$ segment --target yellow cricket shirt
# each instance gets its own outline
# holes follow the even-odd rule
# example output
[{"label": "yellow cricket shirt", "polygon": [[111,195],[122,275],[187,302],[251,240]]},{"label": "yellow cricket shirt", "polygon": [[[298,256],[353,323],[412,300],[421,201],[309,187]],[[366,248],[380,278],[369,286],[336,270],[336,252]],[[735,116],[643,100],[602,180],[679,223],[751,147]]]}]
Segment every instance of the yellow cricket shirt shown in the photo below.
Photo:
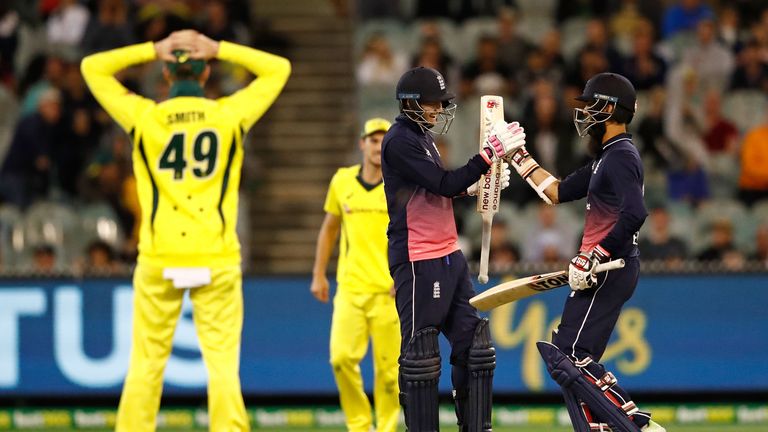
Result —
[{"label": "yellow cricket shirt", "polygon": [[245,133],[266,111],[280,93],[290,74],[290,64],[287,59],[250,48],[222,41],[219,46],[218,59],[241,65],[258,77],[246,87],[228,97],[213,100],[201,97],[178,97],[159,103],[130,92],[114,77],[115,73],[129,66],[154,60],[156,56],[153,44],[149,42],[99,53],[86,57],[81,64],[82,73],[94,96],[119,125],[131,135],[133,146],[132,158],[142,216],[139,238],[139,262],[162,267],[173,266],[195,266],[216,267],[240,264],[240,246],[235,230],[237,221],[238,191],[243,154],[242,140]]},{"label": "yellow cricket shirt", "polygon": [[337,280],[339,288],[350,292],[364,292],[369,293],[388,292],[394,283],[389,273],[387,253],[388,242],[386,232],[389,221],[383,183],[372,185],[364,184],[360,178],[361,165],[339,168],[331,181],[324,207],[325,212],[341,217],[341,229],[340,248],[337,272]]}]

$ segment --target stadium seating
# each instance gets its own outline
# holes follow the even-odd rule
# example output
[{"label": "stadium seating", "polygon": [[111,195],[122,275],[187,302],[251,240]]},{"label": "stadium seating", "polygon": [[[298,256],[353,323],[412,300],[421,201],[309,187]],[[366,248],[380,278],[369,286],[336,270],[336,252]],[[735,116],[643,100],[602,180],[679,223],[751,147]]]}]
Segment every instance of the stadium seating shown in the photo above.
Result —
[{"label": "stadium seating", "polygon": [[764,93],[757,90],[738,90],[740,91],[726,92],[723,96],[723,112],[726,118],[732,121],[738,128],[743,133],[757,125],[766,121],[765,117],[768,106],[768,102]]},{"label": "stadium seating", "polygon": [[375,117],[381,117],[391,119],[397,115],[398,111],[398,106],[395,97],[394,82],[392,86],[361,86],[358,93],[358,102],[359,118],[364,119]]},{"label": "stadium seating", "polygon": [[[69,206],[50,201],[40,201],[35,203],[26,211],[23,226],[23,233],[24,257],[28,259],[33,248],[45,245],[53,247],[56,257],[56,269],[67,269],[77,255],[76,245],[78,236],[77,223],[77,215]],[[25,266],[30,264],[26,261]]]},{"label": "stadium seating", "polygon": [[761,200],[754,204],[751,210],[752,217],[756,223],[760,224],[764,224],[768,223],[768,200]]},{"label": "stadium seating", "polygon": [[[524,229],[523,223],[521,220],[520,212],[513,204],[502,202],[499,207],[499,212],[494,216],[494,221],[504,220],[507,224],[509,228],[507,236],[508,240],[518,244]],[[477,198],[466,198],[471,199],[474,203],[467,208],[463,215],[464,227],[463,232],[465,237],[469,239],[473,250],[479,250],[480,246],[482,227],[482,219],[475,209],[474,202]]]},{"label": "stadium seating", "polygon": [[733,229],[733,234],[735,246],[744,251],[750,250],[752,246],[756,224],[744,205],[740,202],[729,198],[718,198],[705,202],[698,208],[694,214],[695,218],[695,230],[692,239],[693,252],[698,252],[705,248],[710,240],[710,234],[713,222],[718,220],[727,219],[732,223]]},{"label": "stadium seating", "polygon": [[111,206],[105,203],[92,203],[78,208],[79,222],[78,250],[84,251],[88,244],[97,240],[105,242],[114,248],[119,248],[122,242],[124,236],[120,227],[117,216]]},{"label": "stadium seating", "polygon": [[545,18],[551,19],[555,16],[558,0],[517,0],[516,4],[525,20],[530,17]]},{"label": "stadium seating", "polygon": [[[416,19],[407,30],[410,41],[408,45],[395,47],[400,50],[409,50],[409,53],[415,55],[421,47],[422,27],[426,25],[435,25],[439,33],[441,45],[446,52],[455,59],[461,59],[463,62],[467,52],[463,44],[463,26],[458,26],[452,21],[446,18]],[[469,50],[470,53],[474,51],[474,45]]]},{"label": "stadium seating", "polygon": [[[555,207],[556,223],[575,233],[581,230],[584,216],[584,201],[574,201],[560,204]],[[525,220],[536,221],[539,217],[540,207],[545,204],[539,201],[534,201],[527,204],[522,211],[522,216]]]},{"label": "stadium seating", "polygon": [[461,35],[456,46],[460,48],[457,52],[457,60],[463,64],[475,58],[477,43],[480,37],[486,35],[490,35],[494,36],[498,34],[497,24],[495,18],[473,18],[467,20],[457,32]]},{"label": "stadium seating", "polygon": [[576,57],[578,52],[584,45],[586,41],[586,37],[585,33],[588,21],[588,19],[581,17],[575,17],[567,19],[559,28],[562,34],[562,54],[566,61],[569,62],[573,61]]},{"label": "stadium seating", "polygon": [[637,92],[637,108],[630,127],[632,129],[637,128],[640,124],[648,111],[650,107],[651,101],[651,95],[649,91],[641,91],[643,90]]},{"label": "stadium seating", "polygon": [[23,250],[23,228],[22,230],[23,216],[20,210],[10,204],[4,204],[0,206],[0,266],[5,270],[14,270],[20,263]]},{"label": "stadium seating", "polygon": [[361,53],[366,44],[371,37],[376,34],[381,34],[387,39],[391,47],[401,51],[410,47],[411,37],[410,33],[407,29],[400,21],[393,19],[378,19],[371,20],[361,23],[357,29],[357,34],[355,40],[355,53]]},{"label": "stadium seating", "polygon": [[691,32],[680,32],[666,39],[660,41],[657,45],[657,52],[666,60],[667,64],[675,64],[682,56],[684,49],[694,43],[695,35]]},{"label": "stadium seating", "polygon": [[0,112],[0,161],[4,160],[6,154],[10,146],[11,139],[18,116],[18,103],[11,91],[10,91],[5,87],[0,85],[0,104],[3,108]]},{"label": "stadium seating", "polygon": [[731,154],[715,154],[710,157],[708,172],[711,193],[714,198],[725,198],[734,197],[738,188],[739,164],[738,160]]}]

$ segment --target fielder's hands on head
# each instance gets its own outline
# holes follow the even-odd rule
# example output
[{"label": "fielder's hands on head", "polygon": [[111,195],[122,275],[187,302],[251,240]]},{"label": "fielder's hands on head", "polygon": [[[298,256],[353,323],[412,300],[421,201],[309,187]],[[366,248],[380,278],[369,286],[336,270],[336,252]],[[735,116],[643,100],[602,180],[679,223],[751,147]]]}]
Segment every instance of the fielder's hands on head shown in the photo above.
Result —
[{"label": "fielder's hands on head", "polygon": [[[506,161],[502,162],[501,188],[502,190],[509,186],[510,182],[511,172],[509,165]],[[468,187],[466,193],[470,196],[476,196],[478,192],[478,183],[475,183]]]},{"label": "fielder's hands on head", "polygon": [[190,54],[191,58],[207,60],[217,57],[219,48],[219,42],[215,41],[200,33],[197,33]]},{"label": "fielder's hands on head", "polygon": [[593,251],[587,254],[582,252],[575,256],[571,261],[569,267],[569,285],[574,290],[581,290],[593,287],[597,282],[597,277],[595,273],[596,266],[601,263],[608,261],[609,257],[608,253],[598,245]]},{"label": "fielder's hands on head", "polygon": [[518,122],[507,123],[501,119],[493,125],[482,154],[486,155],[486,160],[490,164],[493,160],[504,157],[521,147],[525,145],[525,136],[524,129],[520,126]]},{"label": "fielder's hands on head", "polygon": [[154,44],[155,51],[158,59],[164,61],[176,61],[176,57],[172,54],[174,50],[184,50],[190,52],[190,58],[207,60],[216,57],[219,47],[219,43],[196,31],[187,29],[174,32],[167,37],[159,41]]},{"label": "fielder's hands on head", "polygon": [[154,43],[154,47],[157,59],[163,61],[168,62],[172,62],[176,60],[176,58],[173,54],[173,51],[178,48],[175,46],[174,35],[173,33],[165,38],[159,41]]},{"label": "fielder's hands on head", "polygon": [[313,276],[310,291],[315,298],[319,301],[323,303],[327,303],[329,299],[329,283],[327,277],[323,275],[324,276]]}]

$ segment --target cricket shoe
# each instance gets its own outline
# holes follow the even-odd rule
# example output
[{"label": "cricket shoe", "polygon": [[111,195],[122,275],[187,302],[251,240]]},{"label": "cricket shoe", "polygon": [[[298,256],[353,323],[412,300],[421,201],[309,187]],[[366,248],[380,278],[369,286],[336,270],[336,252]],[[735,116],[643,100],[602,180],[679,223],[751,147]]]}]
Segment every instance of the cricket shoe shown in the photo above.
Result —
[{"label": "cricket shoe", "polygon": [[666,429],[657,423],[652,420],[650,420],[648,424],[640,430],[643,432],[666,432]]},{"label": "cricket shoe", "polygon": [[[666,429],[657,423],[651,420],[648,424],[641,429],[641,432],[666,432]],[[608,425],[604,423],[589,423],[590,431],[593,432],[613,432]]]}]

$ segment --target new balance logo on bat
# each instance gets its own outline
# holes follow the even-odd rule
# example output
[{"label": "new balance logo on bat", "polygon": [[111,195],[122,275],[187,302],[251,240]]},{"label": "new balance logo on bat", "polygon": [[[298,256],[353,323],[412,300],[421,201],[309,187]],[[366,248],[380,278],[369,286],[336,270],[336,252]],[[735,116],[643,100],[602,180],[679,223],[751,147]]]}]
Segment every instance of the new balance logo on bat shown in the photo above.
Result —
[{"label": "new balance logo on bat", "polygon": [[501,170],[496,170],[493,174],[493,178],[489,175],[485,175],[482,179],[482,199],[481,210],[486,211],[490,209],[496,210],[498,208],[501,189]]}]

